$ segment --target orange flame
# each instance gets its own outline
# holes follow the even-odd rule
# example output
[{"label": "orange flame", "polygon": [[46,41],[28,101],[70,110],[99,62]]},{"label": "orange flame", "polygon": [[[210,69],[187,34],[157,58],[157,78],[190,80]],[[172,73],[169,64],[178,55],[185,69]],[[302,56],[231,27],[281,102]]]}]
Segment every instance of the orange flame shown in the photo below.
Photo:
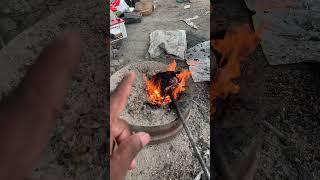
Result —
[{"label": "orange flame", "polygon": [[[144,78],[146,82],[146,87],[147,97],[149,101],[150,102],[154,104],[160,105],[164,105],[170,103],[171,99],[169,94],[161,94],[161,86],[160,81],[156,81],[155,79],[149,79],[145,76]],[[173,88],[172,95],[174,99],[177,99],[178,95],[182,92],[186,90],[186,82],[189,78],[191,74],[191,71],[187,70],[183,70],[178,74],[176,74],[176,78],[178,79],[178,84]],[[176,69],[176,62],[174,59],[167,67],[167,71],[175,71]]]},{"label": "orange flame", "polygon": [[167,71],[175,71],[176,69],[176,62],[177,61],[173,60],[172,61],[167,67]]},{"label": "orange flame", "polygon": [[211,90],[211,97],[212,107],[211,109],[213,113],[216,112],[216,101],[217,97],[224,98],[229,95],[236,94],[240,91],[240,86],[233,81],[241,75],[240,68],[240,61],[246,59],[247,56],[255,50],[260,41],[258,33],[251,31],[249,25],[244,25],[236,28],[232,31],[227,32],[223,40],[216,40],[214,43],[214,48],[218,50],[221,54],[221,57],[216,76],[212,83]]},{"label": "orange flame", "polygon": [[149,81],[146,76],[145,78],[146,84],[146,88],[148,100],[154,104],[160,104],[158,105],[170,103],[171,101],[170,97],[169,95],[165,96],[165,97],[161,95],[161,89],[160,82],[156,82],[151,79]]},{"label": "orange flame", "polygon": [[179,81],[179,82],[177,86],[173,91],[173,97],[176,99],[180,93],[186,90],[185,85],[186,87],[186,82],[189,78],[191,75],[191,71],[189,70],[184,70],[182,71],[178,74],[176,75]]}]

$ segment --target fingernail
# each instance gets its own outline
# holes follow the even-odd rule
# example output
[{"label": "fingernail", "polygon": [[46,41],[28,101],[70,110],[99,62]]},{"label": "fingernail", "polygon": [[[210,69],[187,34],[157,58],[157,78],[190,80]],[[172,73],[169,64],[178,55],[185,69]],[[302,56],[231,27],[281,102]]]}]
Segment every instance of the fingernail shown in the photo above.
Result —
[{"label": "fingernail", "polygon": [[144,146],[150,142],[150,135],[148,133],[140,132],[139,135],[140,140],[143,145]]},{"label": "fingernail", "polygon": [[137,167],[136,162],[137,161],[133,160],[130,165],[130,169],[132,170],[136,168]]}]

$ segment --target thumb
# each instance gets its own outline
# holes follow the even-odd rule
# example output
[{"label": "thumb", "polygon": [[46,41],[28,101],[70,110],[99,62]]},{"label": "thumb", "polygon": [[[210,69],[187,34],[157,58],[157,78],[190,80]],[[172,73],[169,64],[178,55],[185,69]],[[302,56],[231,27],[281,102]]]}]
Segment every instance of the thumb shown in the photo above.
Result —
[{"label": "thumb", "polygon": [[136,156],[139,152],[145,145],[149,143],[150,139],[150,135],[146,133],[142,132],[140,132],[133,135],[132,135],[125,139],[120,143],[118,147],[113,153],[110,159],[110,171],[111,177],[114,177],[114,179],[124,179],[129,168],[131,163]]}]

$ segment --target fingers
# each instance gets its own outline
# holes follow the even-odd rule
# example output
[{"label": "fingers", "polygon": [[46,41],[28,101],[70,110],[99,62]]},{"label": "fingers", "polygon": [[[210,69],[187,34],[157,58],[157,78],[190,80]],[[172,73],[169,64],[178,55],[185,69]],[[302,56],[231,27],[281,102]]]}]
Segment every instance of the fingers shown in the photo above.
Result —
[{"label": "fingers", "polygon": [[[64,96],[67,92],[67,88],[72,77],[73,72],[75,68],[80,62],[81,48],[80,36],[76,33],[67,33],[61,38],[60,38],[50,45],[49,47],[45,48],[38,59],[28,72],[22,84],[21,85],[20,92],[24,94],[33,104],[39,108],[43,108],[47,107],[56,110],[61,108],[63,104],[64,100]],[[47,106],[42,106],[45,104]]]},{"label": "fingers", "polygon": [[114,179],[111,177],[116,177],[120,175],[122,175],[123,180],[126,174],[126,173],[130,167],[131,164],[135,157],[138,153],[145,145],[149,143],[150,139],[150,138],[149,134],[143,132],[139,132],[129,137],[121,143],[117,149],[113,154],[110,159],[111,161],[110,165],[111,179]]},{"label": "fingers", "polygon": [[120,144],[122,140],[130,136],[131,134],[128,124],[126,121],[120,118],[118,118],[118,120],[110,125],[111,136],[109,137],[115,137],[115,138],[119,144]]},{"label": "fingers", "polygon": [[[110,138],[113,138],[109,140],[111,141],[109,142],[113,142],[113,141],[118,144],[120,144],[122,141],[123,140],[131,135],[131,133],[128,124],[125,120],[121,119],[119,119],[113,123],[110,124]],[[110,143],[110,153],[112,153],[114,143]]]},{"label": "fingers", "polygon": [[[127,138],[131,135],[131,133],[128,124],[125,120],[118,118],[118,119],[115,124],[111,124],[111,136],[109,137],[115,137],[114,141],[116,142],[114,143],[120,144]],[[133,160],[129,168],[131,170],[135,168],[136,168],[136,162],[137,161]],[[111,142],[110,145],[110,146],[112,146]]]},{"label": "fingers", "polygon": [[117,118],[124,109],[127,103],[127,100],[130,94],[133,81],[134,81],[136,76],[134,72],[130,72],[124,77],[116,89],[112,94],[110,98],[110,116],[111,120],[115,120],[115,118]]},{"label": "fingers", "polygon": [[[65,95],[75,67],[80,61],[80,39],[78,34],[68,33],[62,38],[52,44],[42,52],[40,56],[31,67],[23,80],[16,90],[12,95],[8,101],[3,112],[7,121],[1,124],[1,141],[6,145],[1,147],[1,163],[6,166],[7,172],[15,172],[9,175],[25,176],[32,172],[32,168],[40,157],[41,153],[47,144],[48,140],[57,120],[56,116],[62,109]],[[19,179],[11,177],[5,179]],[[5,117],[1,114],[1,118]],[[19,170],[17,174],[15,170]]]},{"label": "fingers", "polygon": [[129,170],[132,170],[136,168],[136,160],[135,159],[133,160],[132,161],[130,165]]},{"label": "fingers", "polygon": [[62,35],[62,36],[58,38],[51,44],[46,48],[44,49],[39,58],[38,61],[43,62],[47,62],[44,64],[50,64],[55,68],[59,67],[60,68],[72,68],[80,62],[81,48],[81,46],[80,33],[69,32]]}]

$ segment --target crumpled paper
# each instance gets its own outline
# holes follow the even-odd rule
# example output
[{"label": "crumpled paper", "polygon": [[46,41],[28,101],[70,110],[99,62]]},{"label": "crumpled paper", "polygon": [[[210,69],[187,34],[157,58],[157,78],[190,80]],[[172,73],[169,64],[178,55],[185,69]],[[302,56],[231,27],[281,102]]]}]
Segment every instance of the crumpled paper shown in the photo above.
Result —
[{"label": "crumpled paper", "polygon": [[210,41],[207,41],[200,43],[191,48],[186,51],[186,55],[185,55],[189,69],[192,73],[192,79],[196,82],[210,81]]},{"label": "crumpled paper", "polygon": [[184,59],[184,55],[187,47],[186,35],[186,31],[185,30],[165,31],[161,30],[157,30],[151,33],[150,34],[150,44],[149,49],[148,51],[151,58],[155,58],[159,56],[163,53],[174,55],[182,59]]}]

